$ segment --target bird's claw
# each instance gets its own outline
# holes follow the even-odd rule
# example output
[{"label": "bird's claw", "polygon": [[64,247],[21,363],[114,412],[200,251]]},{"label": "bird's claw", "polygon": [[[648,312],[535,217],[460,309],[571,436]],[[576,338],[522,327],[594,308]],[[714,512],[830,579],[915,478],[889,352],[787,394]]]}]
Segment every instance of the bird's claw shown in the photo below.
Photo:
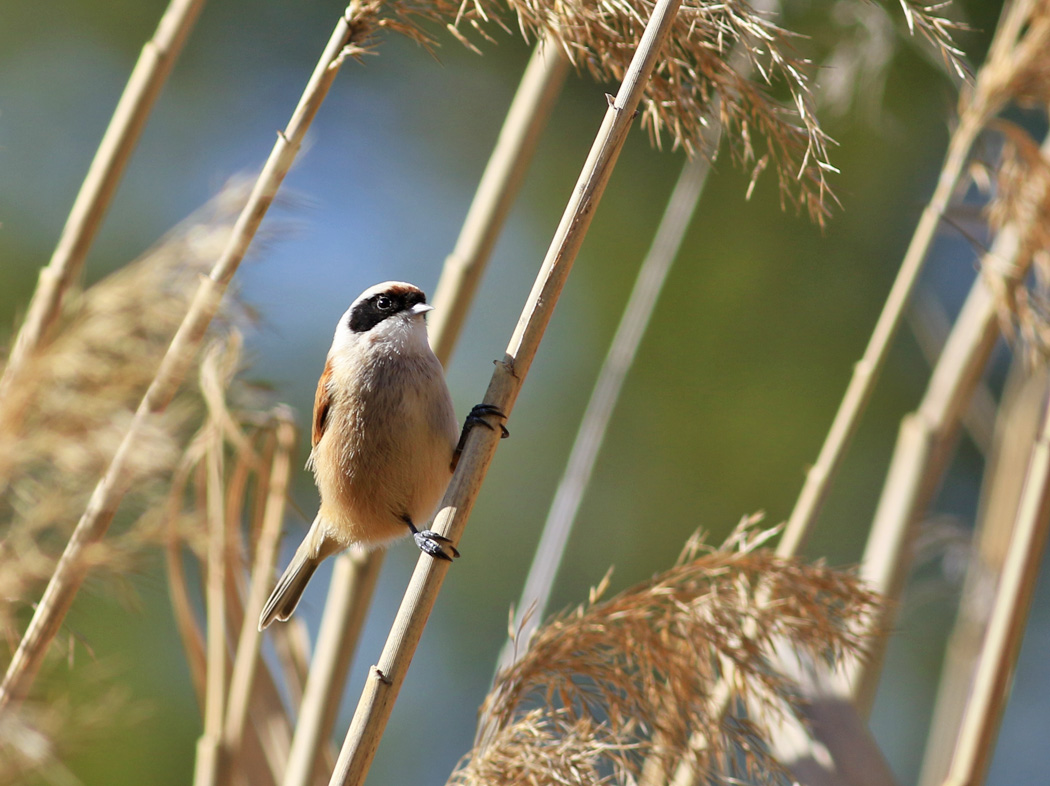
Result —
[{"label": "bird's claw", "polygon": [[[425,530],[412,533],[417,546],[420,550],[434,558],[449,561],[461,555],[449,539],[432,530]],[[451,552],[451,557],[445,550],[445,545]]]},{"label": "bird's claw", "polygon": [[[497,405],[481,403],[473,406],[466,418],[457,444],[454,450],[450,468],[454,472],[457,468],[460,457],[465,447],[468,435],[474,426],[481,425],[491,430],[496,428],[485,418],[494,416],[503,420],[507,417]],[[501,432],[501,439],[505,439],[510,435],[508,430],[501,421],[498,425]]]},{"label": "bird's claw", "polygon": [[[482,403],[474,406],[467,415],[464,426],[464,432],[476,425],[482,425],[491,430],[496,428],[485,418],[489,416],[494,416],[502,420],[507,417],[499,407],[495,405]],[[501,438],[505,438],[509,437],[509,431],[501,421],[498,425],[501,431]]]}]

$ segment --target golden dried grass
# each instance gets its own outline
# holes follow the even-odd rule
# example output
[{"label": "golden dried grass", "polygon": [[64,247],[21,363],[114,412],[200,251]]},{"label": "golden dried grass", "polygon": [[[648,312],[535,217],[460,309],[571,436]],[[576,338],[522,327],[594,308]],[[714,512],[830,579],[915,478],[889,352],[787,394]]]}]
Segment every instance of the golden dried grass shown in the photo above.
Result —
[{"label": "golden dried grass", "polygon": [[[0,573],[0,626],[12,649],[18,642],[21,620],[56,567],[57,553],[83,508],[99,475],[105,470],[119,444],[121,435],[180,321],[200,277],[224,243],[247,193],[243,184],[233,183],[139,259],[66,301],[55,338],[28,358],[16,384],[0,402],[0,515],[6,523],[0,545],[4,568]],[[155,416],[131,453],[131,505],[119,534],[84,551],[83,567],[111,576],[136,565],[146,548],[156,546],[164,538],[157,526],[170,479],[196,418],[203,412],[200,390],[191,386],[164,412]],[[82,712],[50,712],[65,701],[60,692],[46,688],[38,698],[4,717],[5,756],[0,772],[45,772],[61,781],[63,769],[55,757],[122,713],[103,711],[95,701],[90,723]],[[71,661],[75,649],[88,646],[71,636],[64,652]]]},{"label": "golden dried grass", "polygon": [[[812,63],[795,51],[799,36],[775,24],[771,16],[740,0],[725,2],[687,0],[681,4],[666,52],[646,89],[640,112],[652,142],[659,147],[665,135],[691,155],[715,156],[716,151],[704,146],[705,130],[716,118],[725,129],[733,161],[750,170],[752,182],[770,165],[775,171],[782,199],[822,223],[835,199],[826,178],[836,171],[829,158],[830,139],[823,130],[815,113],[811,84]],[[552,3],[547,0],[506,0],[525,39],[546,39],[558,45],[578,70],[587,72],[599,82],[618,83],[623,77],[655,3],[650,0],[619,0],[597,3],[580,0]],[[957,72],[963,73],[962,55],[953,43],[952,33],[958,26],[941,13],[947,4],[900,0],[910,29],[930,41]],[[507,28],[497,5],[483,0],[464,0],[451,31],[470,46],[461,29],[468,26],[488,38],[485,27],[493,22]],[[735,47],[744,54],[745,68],[729,56]]]},{"label": "golden dried grass", "polygon": [[[771,648],[775,640],[787,641],[798,654],[831,664],[863,653],[878,602],[852,574],[784,559],[760,547],[777,531],[756,529],[756,519],[747,519],[719,549],[708,548],[698,536],[688,543],[675,567],[607,600],[600,600],[609,578],[593,591],[589,603],[554,618],[535,633],[527,653],[499,676],[484,705],[480,744],[450,782],[459,786],[496,782],[597,784],[639,774],[643,761],[654,756],[666,769],[686,757],[708,778],[746,777],[778,783],[785,773],[772,755],[763,721],[800,713],[798,690],[793,680],[777,669]],[[731,711],[722,716],[713,695],[720,678],[732,674]],[[689,743],[696,731],[704,733],[704,746]],[[575,779],[557,780],[555,773],[576,772]],[[759,585],[768,601],[755,602]]]}]

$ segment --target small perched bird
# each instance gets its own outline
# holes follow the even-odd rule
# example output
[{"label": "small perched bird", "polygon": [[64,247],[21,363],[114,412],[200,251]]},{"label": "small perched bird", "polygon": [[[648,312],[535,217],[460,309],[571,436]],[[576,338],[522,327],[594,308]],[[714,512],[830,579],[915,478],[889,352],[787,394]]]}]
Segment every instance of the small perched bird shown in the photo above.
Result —
[{"label": "small perched bird", "polygon": [[446,489],[470,428],[478,423],[493,429],[484,416],[504,417],[496,407],[481,404],[472,409],[457,440],[458,426],[440,362],[429,345],[424,316],[431,308],[421,290],[405,282],[385,282],[364,290],[340,319],[316,392],[312,429],[312,449],[307,465],[312,469],[320,495],[320,508],[307,534],[262,610],[258,628],[264,629],[275,619],[286,621],[294,611],[310,578],[322,560],[349,545],[380,547],[411,532],[419,548],[433,557],[448,560],[459,554],[446,537],[417,527],[428,522]]}]

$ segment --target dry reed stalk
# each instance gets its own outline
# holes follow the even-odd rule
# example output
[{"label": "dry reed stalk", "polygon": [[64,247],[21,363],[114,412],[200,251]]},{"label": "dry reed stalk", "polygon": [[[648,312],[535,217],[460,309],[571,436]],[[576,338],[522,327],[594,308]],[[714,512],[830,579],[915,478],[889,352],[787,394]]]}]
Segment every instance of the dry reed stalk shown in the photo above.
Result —
[{"label": "dry reed stalk", "polygon": [[[678,0],[659,0],[647,25],[616,99],[610,99],[606,115],[515,330],[503,362],[497,365],[484,400],[509,416],[542,336],[632,123],[643,90],[652,72],[661,46],[668,36],[678,7]],[[359,784],[363,782],[448,566],[445,562],[424,558],[418,563],[381,657],[364,689],[333,773],[331,784]],[[457,543],[499,439],[498,430],[473,430],[434,524],[435,530]]]},{"label": "dry reed stalk", "polygon": [[169,594],[173,608],[173,614],[186,658],[189,671],[200,709],[204,708],[206,659],[203,633],[196,621],[183,566],[181,550],[181,538],[178,533],[178,520],[181,513],[182,499],[196,464],[185,460],[178,469],[172,483],[166,513],[168,536],[165,549]]},{"label": "dry reed stalk", "polygon": [[[1024,168],[1024,181],[1011,185],[1003,182],[1003,194],[1023,188],[1024,202],[1016,204],[982,263],[982,268],[948,338],[918,409],[903,419],[862,562],[861,575],[878,591],[896,602],[902,592],[910,564],[910,550],[918,522],[937,486],[948,460],[961,417],[1001,333],[999,319],[1006,294],[1021,285],[1032,263],[1033,238],[1044,235],[1050,198],[1050,135],[1039,150],[1016,134],[1007,140],[1025,152],[1029,165]],[[842,679],[859,710],[866,715],[873,701],[886,644],[885,640],[875,645],[870,658],[848,670]],[[885,630],[892,627],[893,603],[886,610]],[[1050,36],[1050,15],[1046,32]]]},{"label": "dry reed stalk", "polygon": [[37,286],[0,378],[0,400],[8,395],[15,386],[29,359],[45,339],[59,317],[66,292],[73,286],[148,117],[203,6],[205,0],[171,0],[152,37],[144,46],[102,139],[69,215],[49,264],[41,269]]},{"label": "dry reed stalk", "polygon": [[[648,253],[643,261],[630,296],[597,378],[545,522],[510,628],[514,635],[505,644],[498,659],[497,671],[505,669],[526,652],[531,634],[546,615],[548,602],[567,542],[623,384],[629,371],[666,278],[675,259],[700,197],[710,166],[708,158],[696,157],[685,163]],[[720,126],[711,127],[712,137],[717,137]],[[712,140],[707,149],[717,149],[717,144]]]},{"label": "dry reed stalk", "polygon": [[873,390],[919,274],[934,234],[965,169],[968,155],[976,138],[996,113],[1020,92],[1027,90],[1044,42],[1045,32],[1040,25],[1033,33],[1024,24],[1037,10],[1037,0],[1022,0],[1005,8],[984,64],[971,91],[964,91],[961,100],[959,125],[952,133],[936,188],[920,218],[874,331],[854,372],[816,462],[809,470],[778,549],[781,554],[796,554],[802,549],[818,515]]},{"label": "dry reed stalk", "polygon": [[223,732],[224,756],[233,770],[237,768],[257,668],[260,662],[261,637],[256,625],[251,624],[261,610],[269,589],[269,577],[273,570],[285,511],[291,472],[291,458],[294,452],[296,430],[291,412],[281,407],[275,413],[276,446],[269,475],[264,485],[267,490],[262,523],[257,536],[250,589],[236,647]]},{"label": "dry reed stalk", "polygon": [[536,45],[505,119],[496,143],[482,176],[453,250],[446,258],[433,299],[435,308],[429,326],[433,350],[443,365],[447,366],[488,261],[531,162],[540,137],[563,85],[570,64],[561,49],[540,40]]},{"label": "dry reed stalk", "polygon": [[[185,494],[186,482],[174,482],[167,515],[169,533],[168,557],[173,606],[201,698],[204,731],[199,741],[195,778],[197,783],[227,783],[233,778],[257,784],[276,784],[285,764],[291,731],[281,698],[270,673],[259,661],[258,635],[245,634],[244,595],[259,608],[266,594],[265,575],[272,569],[287,493],[295,428],[285,407],[269,412],[233,411],[226,398],[239,360],[240,338],[236,332],[222,345],[209,349],[202,364],[200,385],[208,406],[208,420],[187,448],[178,474],[181,479],[196,475],[195,504],[182,525],[178,512]],[[180,547],[184,540],[205,567],[208,638],[203,634],[193,612],[182,570]],[[256,585],[249,591],[242,580],[247,551],[240,533],[251,483],[256,490],[248,527],[256,534],[255,562],[269,569],[257,571]],[[231,462],[224,456],[227,446],[233,450]],[[240,645],[229,653],[233,641]]]},{"label": "dry reed stalk", "polygon": [[203,278],[185,316],[155,376],[125,432],[111,463],[100,481],[72,535],[0,685],[0,719],[8,706],[18,703],[26,696],[50,643],[59,628],[86,574],[82,556],[89,546],[102,539],[128,486],[129,458],[150,417],[167,408],[184,379],[225,292],[280,185],[293,162],[307,130],[347,54],[356,51],[348,48],[355,34],[356,5],[351,5],[339,20],[284,132],[278,133],[278,139],[251,192],[226,247],[208,276]]},{"label": "dry reed stalk", "polygon": [[[433,300],[435,307],[429,329],[432,347],[443,366],[448,364],[484,270],[534,154],[540,136],[553,109],[568,70],[568,62],[561,50],[539,41],[526,68],[472,202],[452,253],[446,259]],[[284,786],[304,786],[318,769],[323,744],[330,737],[348,671],[379,573],[385,552],[352,550],[336,559],[316,647],[316,654],[298,717],[289,766],[283,781]]]},{"label": "dry reed stalk", "polygon": [[1034,374],[1026,373],[1023,359],[1015,355],[1005,388],[992,449],[988,455],[975,532],[955,623],[948,641],[918,784],[922,786],[937,786],[945,777],[955,744],[992,606],[994,589],[1001,575],[1011,536],[1011,529],[1003,524],[1015,521],[1027,467],[1039,429],[1048,377],[1045,368]]},{"label": "dry reed stalk", "polygon": [[964,91],[960,101],[959,123],[952,134],[934,193],[923,212],[864,353],[857,365],[815,464],[808,471],[805,483],[787,524],[778,552],[785,555],[800,553],[818,515],[869,400],[939,224],[964,173],[969,153],[978,135],[1001,108],[1026,85],[1023,81],[1010,85],[1036,66],[1043,34],[1026,35],[1023,43],[1018,40],[1026,30],[1024,23],[1035,10],[1036,0],[1023,0],[1005,9],[985,63],[978,73],[972,91]]},{"label": "dry reed stalk", "polygon": [[[64,541],[90,493],[95,479],[107,466],[121,439],[121,431],[153,376],[156,364],[175,332],[198,281],[224,243],[247,192],[234,183],[140,258],[64,302],[62,329],[29,358],[16,388],[0,402],[0,502],[7,525],[3,536],[4,568],[0,573],[0,624],[10,635],[8,656],[19,642],[13,614],[36,598],[54,567],[55,555],[47,553],[48,544]],[[119,573],[132,570],[139,555],[166,538],[159,523],[173,472],[185,480],[185,472],[178,470],[182,442],[201,410],[199,391],[194,384],[161,416],[150,419],[130,458],[133,484],[120,531],[85,554],[85,570]],[[96,707],[90,721],[69,709],[59,714],[37,712],[41,704],[58,707],[66,699],[46,686],[29,704],[6,715],[17,728],[28,717],[44,737],[60,735],[39,750],[63,751],[87,732],[126,715],[126,708],[109,715],[106,707]],[[60,767],[47,756],[39,767]],[[70,658],[80,642],[70,635]],[[223,318],[234,318],[237,312],[227,307]],[[13,744],[21,735],[13,734],[4,741]],[[18,754],[14,743],[7,751]]]},{"label": "dry reed stalk", "polygon": [[1007,698],[1050,528],[1050,402],[1042,411],[1042,422],[1025,476],[1024,486],[969,698],[962,718],[953,756],[944,782],[945,786],[975,786],[984,783]]},{"label": "dry reed stalk", "polygon": [[[754,527],[756,519],[745,519],[720,549],[710,549],[692,538],[674,567],[607,600],[601,598],[609,576],[592,593],[588,604],[560,615],[539,629],[527,653],[499,676],[484,705],[480,742],[449,783],[463,786],[487,783],[632,783],[648,760],[661,759],[665,772],[671,763],[687,757],[706,782],[784,783],[784,772],[771,755],[771,731],[743,709],[749,699],[765,709],[765,716],[797,716],[800,710],[794,679],[778,670],[766,654],[775,639],[787,640],[794,651],[829,663],[862,652],[876,602],[854,576],[781,558],[761,548],[775,533]],[[727,718],[709,700],[716,683],[731,667],[740,700]],[[696,724],[708,730],[706,747],[691,745]],[[772,602],[755,604],[758,585],[763,586]]]},{"label": "dry reed stalk", "polygon": [[[942,305],[931,295],[917,291],[908,314],[911,330],[924,356],[932,368],[943,350],[946,338],[950,331],[950,322]],[[984,380],[979,380],[966,411],[962,415],[962,423],[975,447],[982,455],[987,456],[991,452],[997,406],[995,397]]]},{"label": "dry reed stalk", "polygon": [[907,307],[908,302],[940,223],[965,169],[968,154],[983,126],[978,115],[966,114],[952,135],[944,163],[932,199],[923,211],[899,270],[861,359],[855,364],[852,376],[815,463],[808,469],[803,487],[790,516],[777,552],[786,556],[802,552],[869,401]]},{"label": "dry reed stalk", "polygon": [[[586,407],[572,448],[553,500],[510,627],[511,635],[501,651],[497,664],[497,672],[525,654],[531,633],[544,617],[552,586],[617,400],[667,276],[680,248],[706,181],[711,159],[695,155],[683,168],[642,265]],[[722,130],[721,118],[717,116],[703,131],[702,149],[711,157],[717,153]],[[730,67],[743,77],[750,74],[749,64],[738,41],[726,59]],[[771,0],[754,4],[756,13],[772,14],[777,4]]]},{"label": "dry reed stalk", "polygon": [[[222,730],[225,710],[228,659],[226,642],[227,626],[227,524],[224,482],[224,445],[221,429],[211,420],[207,428],[207,451],[204,464],[206,476],[206,503],[208,540],[205,582],[206,624],[205,649],[205,694],[203,730],[197,744],[194,786],[214,786],[220,782]],[[213,351],[203,364],[202,373],[215,356]]]},{"label": "dry reed stalk", "polygon": [[311,646],[309,635],[304,622],[293,618],[290,622],[272,633],[274,647],[282,673],[284,683],[290,695],[293,708],[298,708],[302,700],[310,666]]},{"label": "dry reed stalk", "polygon": [[[168,515],[169,543],[168,547],[169,581],[176,620],[185,644],[205,720],[205,735],[198,741],[196,775],[198,782],[227,783],[232,776],[256,784],[275,784],[287,758],[291,729],[274,681],[266,667],[259,668],[258,649],[250,641],[234,654],[226,695],[222,684],[216,688],[214,663],[222,661],[228,673],[227,642],[244,639],[245,613],[241,601],[244,567],[238,555],[246,551],[238,529],[244,519],[249,482],[253,480],[256,488],[251,527],[259,534],[255,560],[273,561],[288,484],[294,428],[286,410],[279,407],[270,413],[239,412],[234,416],[223,394],[232,380],[240,343],[235,333],[222,358],[210,351],[202,371],[202,389],[207,391],[209,419],[188,447],[179,474],[183,477],[196,476],[195,505],[186,525],[177,524],[186,487],[185,481],[173,483]],[[206,561],[206,596],[209,612],[207,641],[193,614],[182,568],[181,548],[184,538],[200,561]],[[233,462],[227,463],[222,454],[228,443],[233,450]],[[214,578],[216,566],[226,575],[219,589]],[[255,604],[259,607],[267,588],[255,589]],[[225,625],[211,613],[221,602]],[[251,423],[254,430],[249,438],[239,424]],[[224,550],[217,550],[215,541],[221,536],[227,542]],[[208,535],[204,543],[195,534],[203,529]],[[221,533],[215,526],[216,515],[224,525]],[[254,449],[261,436],[261,452]],[[213,727],[222,724],[217,738]],[[223,464],[233,464],[224,472]]]},{"label": "dry reed stalk", "polygon": [[317,775],[322,771],[337,713],[343,694],[348,673],[383,562],[384,552],[369,552],[352,547],[335,561],[327,599],[296,721],[288,762],[281,782],[283,786],[304,786],[314,782]]}]

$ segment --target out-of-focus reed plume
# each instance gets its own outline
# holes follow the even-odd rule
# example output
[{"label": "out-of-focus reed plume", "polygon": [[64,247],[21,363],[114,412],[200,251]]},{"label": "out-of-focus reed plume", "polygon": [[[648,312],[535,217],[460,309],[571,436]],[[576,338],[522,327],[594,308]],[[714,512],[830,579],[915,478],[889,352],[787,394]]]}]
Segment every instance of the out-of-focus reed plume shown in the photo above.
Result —
[{"label": "out-of-focus reed plume", "polygon": [[[200,277],[222,247],[248,191],[243,183],[232,183],[207,205],[158,242],[141,258],[67,300],[53,340],[29,357],[15,387],[0,401],[0,516],[7,522],[0,543],[0,627],[13,650],[24,619],[55,567],[57,555],[119,443],[123,431],[181,319]],[[85,552],[87,567],[111,572],[132,566],[144,547],[158,544],[161,534],[155,525],[167,494],[168,480],[183,451],[182,445],[202,410],[200,392],[192,386],[151,422],[144,438],[133,445],[132,499],[119,533]],[[49,767],[53,774],[62,772],[51,756],[57,731],[75,741],[106,715],[95,714],[92,723],[80,724],[72,713],[56,714],[42,708],[59,699],[49,694],[46,702],[32,701],[5,720],[3,772]],[[77,640],[71,636],[65,652],[70,659]]]},{"label": "out-of-focus reed plume", "polygon": [[[478,747],[449,783],[461,786],[495,782],[516,782],[530,772],[523,782],[595,784],[638,774],[645,759],[655,756],[667,766],[685,757],[694,760],[699,770],[714,777],[745,777],[768,783],[784,781],[784,773],[771,754],[761,719],[798,713],[798,693],[793,681],[777,669],[769,647],[775,638],[786,639],[795,650],[831,664],[863,653],[877,601],[852,574],[779,558],[761,547],[776,530],[758,530],[755,519],[747,519],[719,549],[708,548],[699,537],[690,540],[675,567],[607,600],[600,600],[609,578],[593,591],[589,603],[553,619],[537,631],[526,654],[500,675],[483,708]],[[712,699],[716,683],[731,668],[734,675],[732,710],[722,718]],[[771,601],[757,604],[754,593],[761,582]],[[699,729],[707,744],[697,747],[689,741]]]}]

